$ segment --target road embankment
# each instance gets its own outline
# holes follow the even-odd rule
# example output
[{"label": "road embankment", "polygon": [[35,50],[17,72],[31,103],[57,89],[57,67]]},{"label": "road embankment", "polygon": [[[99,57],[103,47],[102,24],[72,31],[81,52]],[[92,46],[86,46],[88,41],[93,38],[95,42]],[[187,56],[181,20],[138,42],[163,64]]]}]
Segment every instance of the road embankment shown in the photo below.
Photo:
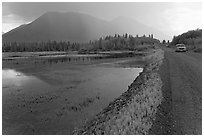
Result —
[{"label": "road embankment", "polygon": [[95,118],[88,122],[81,128],[74,131],[74,134],[86,134],[90,135],[95,134],[99,135],[106,134],[110,135],[117,134],[149,134],[149,132],[152,127],[153,123],[156,118],[156,114],[161,103],[163,98],[162,93],[162,81],[158,72],[161,65],[164,57],[164,52],[160,49],[156,50],[142,59],[146,62],[143,71],[133,82],[129,87],[127,91],[125,92],[119,97],[110,103],[105,109],[95,116]]}]

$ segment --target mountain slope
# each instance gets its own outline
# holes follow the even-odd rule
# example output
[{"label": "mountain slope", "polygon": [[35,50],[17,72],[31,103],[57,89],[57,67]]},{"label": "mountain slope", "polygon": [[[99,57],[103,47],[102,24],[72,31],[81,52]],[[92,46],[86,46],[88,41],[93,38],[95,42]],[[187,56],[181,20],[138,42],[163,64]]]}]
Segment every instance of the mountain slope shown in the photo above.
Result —
[{"label": "mountain slope", "polygon": [[138,34],[140,35],[154,33],[153,29],[146,26],[128,18],[119,18],[114,20],[110,22],[103,20],[97,18],[86,14],[77,13],[73,12],[62,13],[58,12],[47,12],[29,24],[18,27],[14,29],[7,33],[3,34],[2,41],[5,42],[30,42],[43,41],[54,40],[59,41],[64,40],[74,42],[86,42],[90,40],[98,39],[100,37],[107,35],[113,35],[116,33],[120,34],[127,33],[135,35]]},{"label": "mountain slope", "polygon": [[54,40],[58,41],[63,40],[77,41],[81,42],[83,41],[87,41],[91,39],[95,39],[101,36],[102,35],[110,33],[112,29],[109,26],[108,22],[101,20],[98,19],[88,15],[70,12],[69,13],[49,12],[48,12],[37,19],[31,23],[26,25],[20,29],[15,29],[3,35],[3,40],[4,42],[11,41],[39,41],[44,40],[42,41]]},{"label": "mountain slope", "polygon": [[158,30],[151,27],[145,25],[131,18],[120,16],[110,22],[118,28],[120,28],[119,32],[120,30],[121,34],[122,32],[126,32],[130,34],[138,34],[139,36],[143,36],[145,34],[147,37],[150,34],[155,34],[153,35],[157,38],[161,38],[164,39],[166,37],[165,34],[164,34]]}]

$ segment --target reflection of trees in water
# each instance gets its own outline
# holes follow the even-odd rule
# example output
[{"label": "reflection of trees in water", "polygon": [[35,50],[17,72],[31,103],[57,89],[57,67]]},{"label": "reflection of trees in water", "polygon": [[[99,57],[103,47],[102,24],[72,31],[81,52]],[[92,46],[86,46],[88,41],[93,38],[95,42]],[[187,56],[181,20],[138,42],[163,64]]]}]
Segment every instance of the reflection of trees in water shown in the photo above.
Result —
[{"label": "reflection of trees in water", "polygon": [[104,59],[108,57],[106,56],[92,56],[90,57],[85,56],[81,57],[63,57],[51,58],[47,59],[47,62],[50,64],[56,63],[54,64],[60,63],[67,62],[65,63],[74,62],[90,62],[96,60]]},{"label": "reflection of trees in water", "polygon": [[91,57],[60,57],[62,58],[59,57],[57,58],[51,58],[47,59],[47,62],[50,64],[56,63],[56,64],[60,62],[60,63],[69,62],[78,62],[82,61],[83,62],[92,60],[89,58]]},{"label": "reflection of trees in water", "polygon": [[73,62],[73,64],[81,64],[79,63],[85,64],[94,63],[94,59],[95,60],[101,59],[95,56],[83,56],[77,57],[68,56],[64,57],[47,57],[33,58],[29,58],[13,59],[3,60],[2,65],[3,69],[12,69],[22,73],[28,76],[35,76],[36,78],[41,80],[47,83],[52,85],[61,83],[62,82],[57,79],[54,78],[56,77],[47,76],[47,74],[52,74],[54,73],[50,71],[63,68],[65,67],[66,69],[66,66],[71,66]]},{"label": "reflection of trees in water", "polygon": [[16,66],[26,65],[30,66],[37,65],[45,65],[49,64],[50,65],[54,64],[63,63],[82,62],[92,62],[96,60],[107,59],[113,58],[117,58],[132,57],[137,56],[137,54],[135,54],[132,52],[125,52],[123,53],[114,53],[98,56],[99,55],[93,56],[81,56],[79,57],[75,56],[67,57],[69,56],[61,57],[54,57],[32,58],[18,59],[4,60],[5,63],[8,64]]},{"label": "reflection of trees in water", "polygon": [[50,64],[49,65],[61,63],[65,63],[78,62],[89,62],[93,60],[99,59],[100,58],[92,57],[82,56],[84,57],[58,57],[42,58],[35,58],[19,59],[11,59],[3,60],[3,62],[4,66],[9,68],[10,67],[20,66],[21,67],[23,65],[30,66],[28,67],[35,65],[33,66],[44,65]]},{"label": "reflection of trees in water", "polygon": [[3,64],[3,68],[20,67],[24,67],[23,65],[25,65],[25,67],[37,67],[44,65],[49,65],[61,63],[80,63],[82,62],[93,63],[98,60],[107,59],[132,57],[138,56],[138,55],[142,53],[137,53],[132,51],[129,51],[125,52],[120,52],[112,53],[114,52],[99,54],[93,54],[85,55],[85,54],[81,56],[76,55],[66,56],[46,56],[42,57],[26,58],[22,58],[18,59],[14,58],[3,59],[2,62],[3,60],[2,66]]}]

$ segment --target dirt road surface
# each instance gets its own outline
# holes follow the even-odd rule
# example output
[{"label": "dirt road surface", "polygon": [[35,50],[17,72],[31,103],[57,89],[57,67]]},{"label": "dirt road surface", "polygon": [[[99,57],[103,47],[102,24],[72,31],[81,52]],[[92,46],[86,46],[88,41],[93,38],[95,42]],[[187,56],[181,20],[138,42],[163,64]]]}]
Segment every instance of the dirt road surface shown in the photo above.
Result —
[{"label": "dirt road surface", "polygon": [[[183,52],[176,52],[172,49],[168,48],[162,48],[165,52],[165,58],[162,66],[160,70],[160,74],[163,82],[163,91],[164,101],[160,109],[160,113],[158,115],[155,126],[153,130],[157,130],[158,134],[189,134],[187,135],[196,134],[202,134],[202,54],[189,51],[185,53]],[[158,130],[159,127],[162,130]]]}]

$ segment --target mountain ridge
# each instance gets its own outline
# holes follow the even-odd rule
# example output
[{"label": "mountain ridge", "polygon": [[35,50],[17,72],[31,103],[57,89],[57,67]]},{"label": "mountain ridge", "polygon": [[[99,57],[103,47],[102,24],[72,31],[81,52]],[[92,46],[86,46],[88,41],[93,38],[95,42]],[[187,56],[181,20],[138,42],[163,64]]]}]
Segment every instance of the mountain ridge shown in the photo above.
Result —
[{"label": "mountain ridge", "polygon": [[2,35],[2,42],[32,42],[45,41],[54,40],[59,41],[82,42],[87,42],[90,40],[94,40],[98,39],[103,36],[108,35],[121,34],[128,33],[132,35],[137,35],[135,34],[144,35],[154,34],[155,32],[160,33],[160,32],[154,29],[127,17],[119,17],[111,21],[107,21],[87,14],[75,12],[57,12],[53,11],[51,12],[47,12],[36,19],[32,23],[22,25]]}]

